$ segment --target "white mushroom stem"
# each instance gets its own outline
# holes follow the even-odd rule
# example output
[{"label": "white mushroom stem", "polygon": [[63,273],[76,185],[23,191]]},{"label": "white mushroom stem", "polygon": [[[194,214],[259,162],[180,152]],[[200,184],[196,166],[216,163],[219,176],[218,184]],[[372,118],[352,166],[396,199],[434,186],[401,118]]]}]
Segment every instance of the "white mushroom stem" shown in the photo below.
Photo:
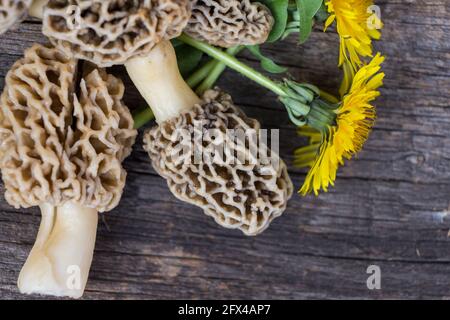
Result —
[{"label": "white mushroom stem", "polygon": [[160,124],[165,121],[178,116],[182,113],[188,111],[195,105],[200,102],[200,98],[196,95],[186,83],[179,72],[175,51],[172,45],[169,41],[162,41],[154,48],[148,56],[134,58],[128,61],[125,65],[129,75],[139,91],[151,108],[155,116],[156,121]]},{"label": "white mushroom stem", "polygon": [[78,298],[82,296],[87,280],[92,260],[95,243],[98,218],[97,211],[71,202],[68,202],[58,208],[48,204],[41,205],[42,219],[37,238],[28,258],[19,275],[18,286],[21,293],[32,294],[38,294]]}]

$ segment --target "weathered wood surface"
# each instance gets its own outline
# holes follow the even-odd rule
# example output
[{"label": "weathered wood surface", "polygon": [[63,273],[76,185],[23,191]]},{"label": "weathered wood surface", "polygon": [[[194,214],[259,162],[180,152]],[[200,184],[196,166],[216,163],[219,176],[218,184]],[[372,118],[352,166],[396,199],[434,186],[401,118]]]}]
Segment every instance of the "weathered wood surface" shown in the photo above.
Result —
[{"label": "weathered wood surface", "polygon": [[[275,221],[264,234],[255,238],[247,238],[238,232],[221,229],[198,209],[179,202],[168,191],[163,180],[156,175],[139,143],[126,163],[129,175],[127,187],[120,207],[106,215],[100,226],[90,278],[85,295],[85,299],[239,298],[450,298],[450,55],[450,2],[446,0],[413,1],[397,0],[393,1],[379,1],[385,26],[383,41],[375,46],[389,57],[385,65],[387,77],[383,95],[377,102],[379,117],[376,127],[363,153],[340,170],[335,189],[318,197],[294,197],[285,215]],[[38,209],[17,211],[7,205],[2,197],[0,204],[0,297],[6,299],[23,298],[16,289],[16,279],[35,238],[40,219]],[[339,72],[336,67],[338,42],[335,33],[324,33],[316,29],[310,42],[299,48],[293,39],[266,49],[266,53],[289,67],[292,75],[299,79],[321,84],[324,88],[335,91],[339,83]],[[293,149],[305,142],[298,138],[285,113],[273,95],[231,72],[227,72],[220,83],[249,114],[261,120],[265,128],[282,128],[282,156],[291,163]],[[36,41],[44,42],[38,21],[27,21],[17,30],[0,37],[0,88],[7,70],[29,45]],[[382,273],[382,291],[369,291],[366,286],[366,268],[372,264],[380,265]],[[130,84],[126,99],[129,107],[138,107],[144,104]],[[300,186],[306,173],[289,166],[295,185]],[[121,68],[115,68],[116,72],[129,82]]]}]

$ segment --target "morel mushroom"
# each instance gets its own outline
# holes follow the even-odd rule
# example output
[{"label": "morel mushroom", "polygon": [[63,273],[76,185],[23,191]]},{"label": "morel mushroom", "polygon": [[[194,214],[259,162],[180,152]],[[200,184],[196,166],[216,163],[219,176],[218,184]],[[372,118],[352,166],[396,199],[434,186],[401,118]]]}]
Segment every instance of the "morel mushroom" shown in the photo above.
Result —
[{"label": "morel mushroom", "polygon": [[230,47],[238,45],[252,45],[264,43],[269,36],[274,20],[269,9],[259,2],[252,2],[248,0],[162,0],[140,1],[106,0],[50,0],[45,8],[43,15],[43,32],[57,48],[78,58],[88,60],[102,67],[107,67],[119,64],[125,64],[129,59],[144,56],[160,41],[175,38],[183,31],[200,40],[204,40],[211,44],[223,47]]},{"label": "morel mushroom", "polygon": [[258,144],[257,137],[251,135],[242,139],[236,139],[225,145],[227,156],[223,158],[206,159],[198,163],[193,162],[189,153],[186,161],[186,154],[181,154],[177,157],[181,145],[187,149],[192,141],[181,136],[183,131],[192,133],[189,137],[201,136],[207,128],[213,129],[213,135],[203,135],[202,143],[218,146],[216,141],[220,141],[218,147],[228,139],[230,131],[252,132],[257,133],[260,129],[259,121],[247,117],[239,108],[234,105],[229,95],[215,90],[205,92],[202,103],[193,106],[191,110],[171,119],[148,131],[144,137],[144,148],[148,152],[155,170],[166,179],[170,190],[180,200],[196,205],[203,209],[206,215],[213,217],[217,223],[227,228],[239,229],[247,235],[256,235],[264,231],[273,219],[281,215],[286,208],[287,201],[292,195],[293,187],[285,165],[277,156],[272,155],[273,163],[263,165],[257,158],[240,161],[232,157],[241,152],[250,154],[251,150],[258,150],[258,153],[272,153],[265,145]]},{"label": "morel mushroom", "polygon": [[137,133],[133,128],[133,119],[128,109],[121,101],[124,91],[123,82],[102,70],[94,69],[81,79],[79,85],[74,81],[77,77],[77,61],[66,56],[57,49],[40,45],[35,45],[25,52],[25,57],[15,63],[7,75],[0,105],[0,167],[6,190],[5,197],[9,204],[17,208],[41,207],[42,220],[35,244],[19,276],[18,285],[21,292],[29,294],[34,293],[78,298],[83,294],[92,260],[97,228],[98,212],[110,211],[119,203],[125,183],[126,174],[121,162],[129,155]]},{"label": "morel mushroom", "polygon": [[[174,49],[168,40],[179,35],[186,25],[190,17],[190,3],[186,0],[157,0],[141,2],[125,2],[117,0],[105,1],[94,0],[84,1],[76,0],[64,1],[50,0],[44,12],[44,32],[57,47],[68,54],[91,61],[100,66],[107,66],[124,63],[132,80],[153,111],[157,122],[164,128],[169,129],[171,121],[196,110],[202,110],[202,106],[210,104],[203,101],[192,91],[182,78],[179,72]],[[265,229],[272,220],[283,212],[293,189],[284,163],[279,160],[279,167],[271,170],[264,183],[256,176],[261,174],[259,167],[231,166],[229,170],[236,170],[227,188],[235,188],[242,193],[229,200],[224,188],[222,193],[212,190],[213,197],[195,189],[196,183],[175,185],[171,180],[175,178],[165,171],[163,166],[155,165],[156,156],[151,154],[156,170],[168,179],[171,190],[181,199],[202,206],[209,215],[214,215],[219,224],[232,228],[238,228],[250,235],[257,234]],[[226,117],[227,125],[220,128],[259,128],[253,121],[244,117],[243,113],[232,107],[231,101],[224,109],[219,98],[216,108],[207,108],[213,118]],[[146,135],[146,143],[148,151],[163,147],[149,140],[151,135]],[[79,7],[78,14],[67,10],[71,4]],[[178,178],[189,173],[180,170]],[[183,194],[176,188],[184,188],[188,193]],[[67,21],[77,21],[76,27]],[[204,181],[210,178],[205,176]],[[195,191],[199,194],[194,197]]]},{"label": "morel mushroom", "polygon": [[[167,180],[169,188],[179,199],[201,207],[207,215],[214,217],[217,223],[225,227],[239,229],[248,235],[256,235],[265,230],[273,219],[282,214],[293,191],[293,187],[284,162],[264,145],[257,145],[257,140],[250,138],[227,140],[230,130],[246,132],[251,130],[258,135],[261,126],[256,120],[248,118],[240,109],[235,106],[228,95],[215,91],[208,91],[202,100],[197,97],[183,80],[178,69],[174,48],[167,40],[157,45],[145,59],[132,60],[127,65],[130,75],[137,74],[139,70],[143,76],[134,80],[142,92],[146,94],[147,100],[152,107],[159,126],[147,132],[144,139],[145,147],[149,154],[156,171]],[[220,159],[215,158],[205,161],[192,161],[192,152],[178,154],[185,143],[191,144],[191,139],[185,140],[182,135],[185,131],[193,134],[188,137],[202,136],[204,143],[224,142],[227,157]],[[262,162],[257,159],[236,159],[237,154],[251,154],[253,150],[258,150],[257,154],[270,154],[271,163]],[[206,129],[214,129],[214,137],[203,134]],[[200,123],[200,127],[195,126]]]},{"label": "morel mushroom", "polygon": [[270,33],[274,20],[269,9],[260,3],[247,0],[196,0],[193,5],[192,12],[192,16],[185,30],[185,33],[199,40],[205,41],[212,45],[228,48],[238,45],[254,45],[264,43],[267,39]]},{"label": "morel mushroom", "polygon": [[44,7],[47,1],[48,0],[0,0],[0,34],[4,33],[9,29],[22,20],[28,13],[32,16],[40,18],[41,16],[43,5]]},{"label": "morel mushroom", "polygon": [[191,6],[189,0],[159,0],[137,1],[111,0],[49,0],[43,14],[43,32],[53,44],[67,54],[72,55],[76,58],[88,60],[101,67],[108,67],[114,65],[125,64],[129,59],[147,55],[157,43],[165,39],[169,40],[179,35],[185,27],[191,14]]}]

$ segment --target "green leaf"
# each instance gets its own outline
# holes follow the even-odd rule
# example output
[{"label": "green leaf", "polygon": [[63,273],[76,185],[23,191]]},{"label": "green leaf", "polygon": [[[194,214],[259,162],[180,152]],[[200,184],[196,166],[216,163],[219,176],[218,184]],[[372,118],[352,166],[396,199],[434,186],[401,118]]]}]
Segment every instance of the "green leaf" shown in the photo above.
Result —
[{"label": "green leaf", "polygon": [[267,6],[269,10],[270,10],[275,21],[268,39],[267,42],[275,42],[281,38],[285,31],[288,20],[288,12],[289,0],[259,0],[259,2]]},{"label": "green leaf", "polygon": [[195,70],[202,60],[203,54],[202,52],[188,45],[175,41],[174,45],[177,57],[179,69],[183,77],[189,76],[191,72]]},{"label": "green leaf", "polygon": [[309,37],[311,33],[315,15],[319,10],[322,6],[323,0],[296,0],[297,8],[299,14],[300,22],[300,30],[299,40],[300,44],[304,43]]},{"label": "green leaf", "polygon": [[271,59],[265,56],[261,53],[260,48],[260,47],[255,45],[253,46],[246,46],[246,47],[254,56],[260,60],[261,66],[263,69],[271,73],[283,73],[287,71],[287,68],[283,67],[282,67],[277,64]]}]

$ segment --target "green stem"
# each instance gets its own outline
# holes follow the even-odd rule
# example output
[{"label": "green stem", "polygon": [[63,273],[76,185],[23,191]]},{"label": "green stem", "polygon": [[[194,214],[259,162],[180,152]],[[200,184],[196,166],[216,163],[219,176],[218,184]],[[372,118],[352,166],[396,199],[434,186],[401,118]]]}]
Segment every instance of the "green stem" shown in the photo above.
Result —
[{"label": "green stem", "polygon": [[192,74],[187,80],[186,78],[186,83],[192,88],[194,88],[198,86],[211,72],[215,67],[217,63],[217,61],[212,59],[205,64],[199,69]]},{"label": "green stem", "polygon": [[143,126],[150,121],[154,119],[154,116],[152,111],[147,105],[146,107],[139,110],[133,114],[134,124],[134,128],[137,129],[141,128]]},{"label": "green stem", "polygon": [[[210,71],[209,75],[204,80],[197,89],[196,92],[197,94],[201,95],[206,91],[212,88],[226,68],[225,64],[219,61],[215,60],[213,60],[214,64],[214,66]],[[237,46],[231,48],[227,50],[227,52],[230,56],[234,56],[244,49],[244,46]]]},{"label": "green stem", "polygon": [[321,90],[320,91],[320,96],[324,99],[331,103],[339,103],[339,100],[333,95],[325,91]]},{"label": "green stem", "polygon": [[230,68],[238,72],[259,84],[264,87],[270,90],[279,96],[285,96],[287,95],[282,86],[259,72],[244,64],[234,57],[225,52],[210,45],[196,40],[190,37],[183,33],[178,39],[183,42],[199,50],[220,61]]}]

